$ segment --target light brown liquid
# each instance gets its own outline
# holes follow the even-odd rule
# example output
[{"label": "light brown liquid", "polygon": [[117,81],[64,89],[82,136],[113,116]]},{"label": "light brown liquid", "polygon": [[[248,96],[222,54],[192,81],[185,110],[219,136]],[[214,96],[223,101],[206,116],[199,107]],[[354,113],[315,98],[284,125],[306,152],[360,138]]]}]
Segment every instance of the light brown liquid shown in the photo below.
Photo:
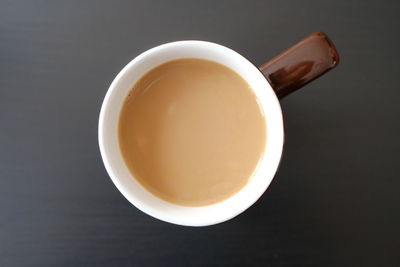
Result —
[{"label": "light brown liquid", "polygon": [[266,127],[262,111],[253,92],[245,80],[232,70],[218,63],[201,59],[187,58],[167,62],[151,70],[138,81],[124,103],[120,114],[119,129],[119,143],[126,164],[136,179],[149,191],[160,198],[178,205],[189,206],[200,206],[212,204],[224,200],[239,191],[250,179],[264,151],[266,139]]}]

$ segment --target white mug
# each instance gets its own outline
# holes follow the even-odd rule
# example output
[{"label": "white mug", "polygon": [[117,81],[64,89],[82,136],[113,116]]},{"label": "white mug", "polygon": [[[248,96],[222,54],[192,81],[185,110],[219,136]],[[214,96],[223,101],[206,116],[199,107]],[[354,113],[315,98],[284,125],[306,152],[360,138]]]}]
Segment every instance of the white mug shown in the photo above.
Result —
[{"label": "white mug", "polygon": [[[273,74],[283,70],[278,66],[282,62],[279,58],[293,59],[293,63],[299,63],[295,56],[300,47],[310,46],[310,38],[317,35],[329,41],[329,46],[335,48],[323,33],[316,33],[303,40],[306,44],[294,46],[259,69],[238,53],[224,46],[209,42],[201,41],[179,41],[161,45],[146,51],[138,56],[125,66],[115,78],[109,88],[102,105],[99,120],[98,134],[100,151],[106,170],[117,188],[125,197],[129,201],[140,210],[158,219],[171,223],[188,226],[205,226],[219,223],[229,220],[246,210],[265,192],[272,180],[278,168],[281,158],[284,140],[284,131],[282,113],[277,93],[282,92],[287,93],[296,89],[304,84],[291,84],[292,87],[286,85],[278,90],[278,84],[283,85],[279,77],[275,79]],[[159,65],[178,58],[199,58],[215,61],[228,67],[240,75],[250,86],[254,92],[263,111],[267,128],[265,152],[249,182],[237,193],[225,200],[208,206],[195,207],[179,206],[161,199],[151,193],[140,184],[126,166],[119,147],[118,136],[118,124],[120,111],[126,97],[137,81],[150,70]],[[309,77],[310,71],[301,76],[306,77],[308,82],[327,70],[326,68]],[[335,50],[336,60],[333,66],[337,64],[337,54]],[[275,84],[274,89],[270,84]],[[299,82],[298,76],[295,82]]]}]

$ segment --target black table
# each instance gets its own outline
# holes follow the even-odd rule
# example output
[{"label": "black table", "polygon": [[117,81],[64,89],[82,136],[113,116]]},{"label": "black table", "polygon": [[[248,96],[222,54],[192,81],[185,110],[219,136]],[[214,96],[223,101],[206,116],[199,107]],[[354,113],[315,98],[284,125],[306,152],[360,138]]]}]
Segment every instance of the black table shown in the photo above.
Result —
[{"label": "black table", "polygon": [[[187,266],[191,265],[266,266],[400,266],[400,137],[399,45],[400,1],[210,1],[0,1],[0,266]],[[283,100],[282,105],[286,121],[286,144],[281,168],[268,190],[258,202],[243,214],[226,223],[204,228],[191,228],[164,223],[142,213],[125,200],[110,180],[102,164],[97,141],[97,122],[101,103],[110,83],[122,67],[141,52],[159,44],[175,40],[192,39],[208,40],[231,47],[259,65],[312,32],[325,31],[336,44],[341,56],[341,62],[337,69]]]}]

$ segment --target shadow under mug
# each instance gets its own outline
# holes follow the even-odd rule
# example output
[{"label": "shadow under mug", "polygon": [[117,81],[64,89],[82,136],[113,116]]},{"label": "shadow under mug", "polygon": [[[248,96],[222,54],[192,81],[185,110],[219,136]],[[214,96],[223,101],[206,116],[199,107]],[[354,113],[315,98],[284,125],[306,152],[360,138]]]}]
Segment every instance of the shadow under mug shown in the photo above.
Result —
[{"label": "shadow under mug", "polygon": [[[123,68],[113,81],[108,90],[102,105],[100,113],[98,132],[100,152],[107,172],[118,189],[134,206],[146,213],[161,220],[176,224],[190,226],[204,226],[224,222],[240,214],[252,205],[266,190],[273,178],[278,168],[282,153],[284,138],[283,120],[279,99],[301,87],[336,66],[339,61],[339,56],[332,42],[324,33],[318,32],[307,37],[298,43],[258,68],[245,58],[236,52],[226,47],[214,43],[202,41],[180,41],[164,44],[146,51],[135,58]],[[119,147],[118,136],[118,124],[120,111],[126,97],[137,81],[150,70],[159,65],[178,58],[199,58],[214,61],[224,65],[233,70],[246,80],[256,95],[265,115],[268,135],[266,142],[264,155],[250,180],[239,192],[225,200],[208,206],[194,207],[179,206],[165,201],[147,191],[133,176],[125,164]]]}]

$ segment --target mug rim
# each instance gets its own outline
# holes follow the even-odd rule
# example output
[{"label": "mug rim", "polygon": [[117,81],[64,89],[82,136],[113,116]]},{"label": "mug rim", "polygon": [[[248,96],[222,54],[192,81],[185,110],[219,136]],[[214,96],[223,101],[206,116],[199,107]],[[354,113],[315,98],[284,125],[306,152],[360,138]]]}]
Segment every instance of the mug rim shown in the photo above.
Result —
[{"label": "mug rim", "polygon": [[[217,224],[228,220],[240,214],[251,206],[261,197],[268,187],[274,177],[277,170],[282,156],[284,137],[282,111],[278,98],[267,80],[255,65],[237,52],[227,47],[212,42],[193,40],[185,40],[166,43],[147,50],[142,53],[129,62],[116,76],[110,86],[103,101],[100,112],[98,131],[99,146],[103,162],[108,173],[114,184],[124,196],[130,202],[140,210],[155,218],[168,222],[180,225],[193,226],[203,226]],[[111,157],[107,149],[108,144],[106,134],[107,120],[106,118],[113,108],[115,114],[115,109],[120,109],[122,106],[112,107],[112,95],[121,87],[120,83],[136,65],[145,62],[146,58],[150,58],[158,53],[164,53],[170,49],[181,49],[183,51],[189,47],[202,47],[205,51],[208,49],[217,51],[216,53],[224,53],[235,58],[248,72],[252,72],[252,79],[256,80],[264,92],[258,92],[262,95],[263,99],[267,98],[269,103],[272,107],[273,111],[265,112],[265,104],[263,101],[258,101],[265,114],[265,122],[267,125],[267,133],[265,153],[270,153],[268,163],[273,165],[268,167],[268,176],[263,178],[264,182],[258,185],[258,187],[253,185],[254,194],[247,197],[246,203],[240,203],[239,207],[232,207],[225,205],[224,209],[229,208],[229,210],[222,215],[218,214],[217,209],[210,213],[210,219],[205,216],[196,217],[196,212],[202,212],[206,214],[206,210],[219,205],[234,197],[253,184],[252,180],[257,176],[267,161],[263,158],[246,185],[240,189],[237,193],[227,199],[217,203],[205,206],[197,207],[186,207],[168,203],[162,203],[164,210],[157,209],[146,204],[144,200],[132,193],[132,189],[123,184],[118,176],[116,164]],[[245,77],[231,66],[219,61],[216,61],[237,72],[246,82],[250,83],[249,77]],[[178,215],[186,209],[193,210],[190,217],[186,218]],[[146,72],[163,63],[157,63],[152,66],[145,72],[138,76],[142,77]],[[268,125],[272,119],[266,116],[274,117],[274,125]],[[160,199],[145,189],[144,189],[159,201],[166,202]],[[257,96],[259,100],[259,96],[253,87],[254,86],[250,86]],[[268,151],[269,145],[273,146],[274,150]],[[138,182],[129,171],[128,171],[136,183]],[[272,131],[274,140],[270,141]],[[175,58],[186,58],[189,56],[183,56]],[[198,58],[209,59],[202,57],[196,57]],[[175,206],[175,211],[171,206]]]}]

